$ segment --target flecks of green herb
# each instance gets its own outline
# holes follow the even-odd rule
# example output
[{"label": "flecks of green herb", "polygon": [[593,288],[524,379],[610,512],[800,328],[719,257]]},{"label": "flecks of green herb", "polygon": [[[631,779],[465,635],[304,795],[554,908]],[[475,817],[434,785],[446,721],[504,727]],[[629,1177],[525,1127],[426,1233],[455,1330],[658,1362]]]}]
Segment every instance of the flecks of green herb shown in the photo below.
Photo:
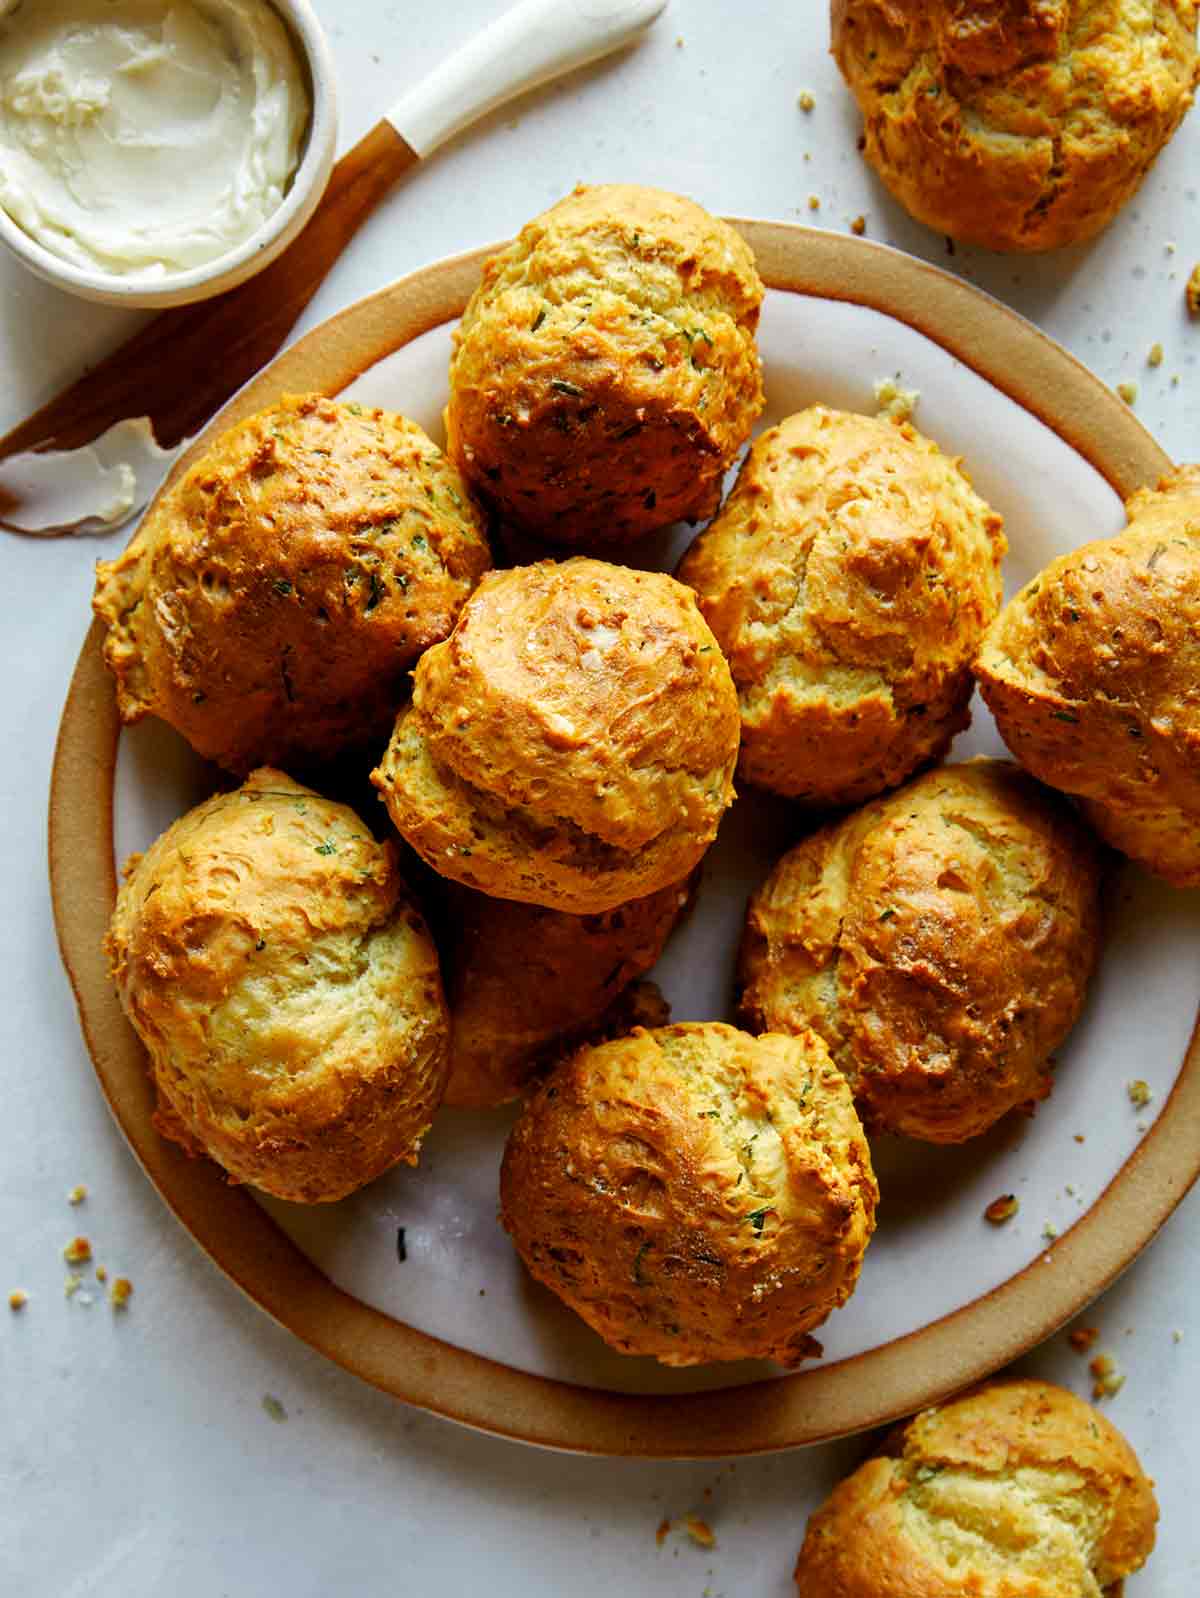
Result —
[{"label": "flecks of green herb", "polygon": [[636,250],[639,246],[640,242],[640,232],[635,231],[632,236],[631,247]]},{"label": "flecks of green herb", "polygon": [[931,1465],[920,1466],[915,1472],[913,1479],[916,1483],[922,1484],[926,1483],[940,1474],[942,1467]]},{"label": "flecks of green herb", "polygon": [[1067,723],[1076,725],[1079,724],[1079,718],[1072,713],[1065,711],[1052,711],[1052,718]]},{"label": "flecks of green herb", "polygon": [[412,540],[412,549],[421,550],[427,548],[427,540],[423,534],[417,533]]},{"label": "flecks of green herb", "polygon": [[283,596],[288,596],[292,594],[293,590],[291,582],[285,579],[278,578],[274,580],[272,585],[275,592]]},{"label": "flecks of green herb", "polygon": [[346,406],[349,413],[355,416],[361,416],[363,413],[363,407],[357,402],[351,402]]},{"label": "flecks of green herb", "polygon": [[632,1267],[632,1282],[639,1287],[646,1287],[651,1285],[649,1279],[642,1274],[642,1261],[651,1248],[650,1242],[643,1242],[639,1247]]},{"label": "flecks of green herb", "polygon": [[640,432],[643,425],[639,422],[635,422],[624,429],[615,435],[616,441],[622,441],[631,437]]},{"label": "flecks of green herb", "polygon": [[286,1409],[279,1399],[271,1394],[264,1394],[262,1400],[262,1407],[266,1414],[276,1423],[285,1423],[288,1418]]},{"label": "flecks of green herb", "polygon": [[701,654],[712,652],[712,646],[707,646],[702,646],[697,653]]},{"label": "flecks of green herb", "polygon": [[895,917],[897,911],[893,908],[889,907],[882,912],[879,917],[879,921],[887,921]]},{"label": "flecks of green herb", "polygon": [[578,398],[583,397],[583,390],[574,384],[562,379],[552,379],[550,383],[551,388],[558,392],[568,396]]},{"label": "flecks of green herb", "polygon": [[367,601],[364,607],[364,614],[370,614],[377,606],[383,598],[387,589],[380,579],[376,571],[371,570],[369,574],[370,587]]},{"label": "flecks of green herb", "polygon": [[535,333],[540,329],[544,322],[548,313],[547,308],[543,305],[539,310],[532,324],[531,331]]},{"label": "flecks of green herb", "polygon": [[462,512],[466,509],[462,497],[453,486],[447,486],[447,493],[455,508]]},{"label": "flecks of green herb", "polygon": [[255,952],[261,952],[266,949],[266,941],[260,937],[255,944]]},{"label": "flecks of green herb", "polygon": [[1080,619],[1080,615],[1079,611],[1073,608],[1069,608],[1068,613],[1070,619],[1072,623],[1077,623]]},{"label": "flecks of green herb", "polygon": [[315,847],[315,852],[322,856],[328,857],[337,854],[337,848],[331,840],[327,839]]},{"label": "flecks of green herb", "polygon": [[1146,562],[1148,569],[1153,570],[1161,557],[1166,551],[1166,544],[1159,543],[1155,548]]},{"label": "flecks of green herb", "polygon": [[766,1218],[769,1212],[769,1205],[749,1213],[745,1218],[752,1224],[755,1234],[761,1236],[763,1231]]},{"label": "flecks of green herb", "polygon": [[700,1116],[704,1118],[716,1119],[720,1119],[720,1112],[716,1110],[711,1110],[707,1111],[699,1112]]}]

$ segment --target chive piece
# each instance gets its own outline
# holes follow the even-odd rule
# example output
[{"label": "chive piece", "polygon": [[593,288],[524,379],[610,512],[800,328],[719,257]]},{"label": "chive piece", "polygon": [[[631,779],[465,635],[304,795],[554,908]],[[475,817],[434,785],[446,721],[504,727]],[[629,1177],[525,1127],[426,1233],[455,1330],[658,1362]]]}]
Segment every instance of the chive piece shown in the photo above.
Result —
[{"label": "chive piece", "polygon": [[315,847],[315,852],[322,856],[331,856],[337,853],[336,847],[331,840],[327,839]]},{"label": "chive piece", "polygon": [[643,1242],[639,1248],[634,1261],[632,1273],[632,1282],[639,1287],[646,1287],[651,1285],[649,1279],[644,1276],[641,1269],[643,1259],[652,1246],[649,1242]]},{"label": "chive piece", "polygon": [[1147,561],[1147,565],[1148,569],[1153,570],[1161,557],[1166,551],[1166,544],[1159,543],[1155,548]]},{"label": "chive piece", "polygon": [[1052,711],[1052,718],[1071,724],[1079,725],[1079,718],[1070,712],[1062,711]]},{"label": "chive piece", "polygon": [[532,325],[531,331],[535,333],[538,331],[544,322],[548,313],[544,305],[538,312]]},{"label": "chive piece", "polygon": [[292,594],[293,590],[292,584],[286,579],[278,578],[274,580],[272,585],[275,592],[283,596],[288,596]]},{"label": "chive piece", "polygon": [[565,395],[578,398],[583,397],[583,390],[577,386],[565,380],[559,379],[552,379],[550,383],[551,388]]},{"label": "chive piece", "polygon": [[769,1209],[769,1205],[749,1213],[746,1218],[753,1226],[756,1235],[761,1236]]}]

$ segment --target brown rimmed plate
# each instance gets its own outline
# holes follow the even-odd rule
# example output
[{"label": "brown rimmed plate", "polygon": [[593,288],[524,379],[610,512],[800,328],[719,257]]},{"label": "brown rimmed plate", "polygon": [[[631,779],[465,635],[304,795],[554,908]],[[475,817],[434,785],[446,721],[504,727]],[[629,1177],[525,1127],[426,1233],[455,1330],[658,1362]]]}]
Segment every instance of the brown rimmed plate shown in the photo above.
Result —
[{"label": "brown rimmed plate", "polygon": [[[99,948],[115,896],[114,855],[141,844],[201,794],[207,777],[169,730],[149,725],[121,734],[95,627],[85,641],[62,719],[50,799],[50,870],[59,937],[97,1075],[120,1127],[170,1208],[227,1274],[290,1331],[378,1388],[470,1426],[546,1446],[609,1454],[708,1456],[771,1450],[843,1435],[918,1408],[995,1369],[1043,1339],[1103,1289],[1152,1237],[1200,1171],[1200,1072],[1194,1034],[1200,896],[1175,893],[1127,869],[1111,884],[1109,944],[1087,1013],[1060,1059],[1055,1096],[1032,1121],[1020,1120],[959,1151],[880,1145],[881,1223],[855,1298],[822,1329],[826,1358],[790,1376],[753,1366],[676,1373],[614,1355],[520,1272],[495,1221],[495,1170],[508,1118],[444,1114],[417,1171],[394,1173],[342,1205],[307,1210],[259,1201],[157,1138],[143,1053],[117,1005]],[[977,487],[1007,516],[1011,588],[1061,549],[1121,526],[1120,499],[1170,465],[1127,408],[1075,360],[1011,312],[945,273],[866,241],[777,224],[743,222],[770,291],[761,330],[771,421],[814,400],[869,411],[881,377],[921,391],[916,424],[966,459]],[[477,280],[484,251],[432,266],[348,309],[288,350],[226,407],[206,436],[287,391],[349,392],[405,411],[437,434],[450,329]],[[658,975],[680,1020],[727,1014],[731,958],[745,894],[797,829],[787,808],[744,795],[709,859],[699,911],[670,948]],[[987,1200],[1009,1190],[1021,1196],[1021,1216],[997,1232],[981,1220]],[[955,753],[1001,752],[983,712]],[[1155,1098],[1137,1111],[1124,1091],[1130,1076],[1148,1080]],[[680,534],[650,552],[668,566],[687,535]],[[395,1240],[404,1226],[407,1261],[399,1265]]]}]

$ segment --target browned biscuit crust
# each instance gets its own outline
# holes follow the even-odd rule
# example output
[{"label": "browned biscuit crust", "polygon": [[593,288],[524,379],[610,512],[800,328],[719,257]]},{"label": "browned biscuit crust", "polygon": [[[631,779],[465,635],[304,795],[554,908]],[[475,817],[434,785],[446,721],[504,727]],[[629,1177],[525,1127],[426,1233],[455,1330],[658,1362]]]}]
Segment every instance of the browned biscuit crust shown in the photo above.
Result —
[{"label": "browned biscuit crust", "polygon": [[864,116],[865,156],[897,199],[915,218],[948,235],[1000,251],[1040,251],[1085,240],[1101,230],[1130,198],[1191,104],[1198,73],[1195,0],[844,0],[831,0],[833,51]]},{"label": "browned biscuit crust", "polygon": [[882,1452],[840,1483],[811,1519],[794,1574],[801,1598],[1117,1598],[1124,1578],[1142,1566],[1153,1549],[1158,1511],[1151,1485],[1128,1442],[1098,1411],[1062,1387],[1022,1379],[989,1384],[939,1408],[926,1410],[890,1435]]},{"label": "browned biscuit crust", "polygon": [[412,1165],[442,1093],[448,1069],[448,1023],[433,943],[402,885],[393,844],[377,844],[354,812],[267,768],[252,773],[241,789],[208,800],[176,821],[145,854],[129,860],[105,945],[123,1008],[147,1049],[159,1099],[158,1129],[193,1153],[208,1153],[238,1182],[248,1182],[284,1200],[312,1202],[340,1199],[403,1159]]},{"label": "browned biscuit crust", "polygon": [[1001,600],[1000,566],[1006,547],[1001,518],[974,493],[963,469],[911,426],[816,406],[788,418],[756,439],[725,508],[685,555],[677,575],[698,592],[701,608],[729,661],[738,690],[742,725],[739,774],[744,780],[817,806],[854,804],[894,785],[942,753],[969,719],[970,661]]},{"label": "browned biscuit crust", "polygon": [[449,451],[481,495],[517,526],[555,544],[591,549],[623,544],[675,520],[707,518],[719,504],[723,476],[763,405],[761,367],[754,339],[763,292],[752,254],[737,232],[685,198],[634,185],[580,187],[523,229],[516,241],[490,259],[455,337],[446,420]]},{"label": "browned biscuit crust", "polygon": [[958,1142],[979,1134],[1012,1108],[1038,1100],[1050,1091],[1049,1058],[1078,1018],[1098,952],[1100,871],[1096,847],[1066,805],[1008,762],[976,761],[931,771],[889,796],[810,836],[783,858],[750,902],[740,957],[741,1017],[751,1031],[817,1030],[847,1077],[868,1130],[891,1131],[936,1142]]},{"label": "browned biscuit crust", "polygon": [[240,774],[259,763],[306,766],[386,735],[406,688],[406,672],[425,648],[449,634],[461,606],[490,562],[484,522],[455,467],[417,426],[399,415],[311,396],[290,397],[234,426],[152,507],[123,555],[98,567],[94,609],[108,627],[103,655],[115,676],[121,719],[129,723],[152,713],[173,725],[201,754]]},{"label": "browned biscuit crust", "polygon": [[468,602],[450,639],[425,653],[416,670],[412,705],[401,716],[374,780],[400,833],[436,871],[489,894],[583,914],[602,912],[682,880],[703,856],[731,799],[738,734],[736,693],[726,664],[690,592],[670,577],[578,557],[561,564],[548,561],[491,574]]},{"label": "browned biscuit crust", "polygon": [[717,1022],[644,1031],[577,1053],[561,1065],[528,1103],[509,1139],[501,1174],[502,1219],[528,1269],[622,1353],[653,1356],[668,1366],[753,1357],[794,1365],[815,1351],[809,1333],[852,1293],[873,1227],[877,1192],[868,1149],[845,1083],[816,1035],[752,1037]]},{"label": "browned biscuit crust", "polygon": [[1106,840],[1154,873],[1181,887],[1200,886],[1200,525],[1200,466],[1182,467],[1153,490],[1141,490],[1128,502],[1129,525],[1120,536],[1089,543],[1054,561],[1012,599],[985,636],[974,670],[1008,748],[1041,780],[1082,798],[1089,820]]},{"label": "browned biscuit crust", "polygon": [[450,901],[446,937],[440,940],[452,1029],[451,1066],[444,1102],[451,1106],[494,1107],[518,1097],[539,1071],[572,1043],[605,1028],[622,993],[656,963],[673,928],[689,903],[691,884],[685,881],[598,915],[576,916],[455,888]]}]

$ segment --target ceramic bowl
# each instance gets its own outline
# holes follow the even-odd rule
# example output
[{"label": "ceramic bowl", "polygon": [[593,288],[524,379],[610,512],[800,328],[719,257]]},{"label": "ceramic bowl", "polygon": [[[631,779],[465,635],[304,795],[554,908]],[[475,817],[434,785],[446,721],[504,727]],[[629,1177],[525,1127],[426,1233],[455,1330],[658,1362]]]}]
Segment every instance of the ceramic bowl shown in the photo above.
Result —
[{"label": "ceramic bowl", "polygon": [[289,29],[307,71],[312,99],[312,110],[299,165],[282,203],[248,239],[232,250],[200,266],[173,272],[149,282],[85,268],[64,260],[32,238],[13,218],[0,208],[0,241],[33,273],[65,291],[86,300],[132,308],[162,309],[203,300],[237,286],[274,260],[303,229],[321,200],[332,168],[337,138],[336,86],[333,59],[324,33],[309,0],[270,0]]}]

